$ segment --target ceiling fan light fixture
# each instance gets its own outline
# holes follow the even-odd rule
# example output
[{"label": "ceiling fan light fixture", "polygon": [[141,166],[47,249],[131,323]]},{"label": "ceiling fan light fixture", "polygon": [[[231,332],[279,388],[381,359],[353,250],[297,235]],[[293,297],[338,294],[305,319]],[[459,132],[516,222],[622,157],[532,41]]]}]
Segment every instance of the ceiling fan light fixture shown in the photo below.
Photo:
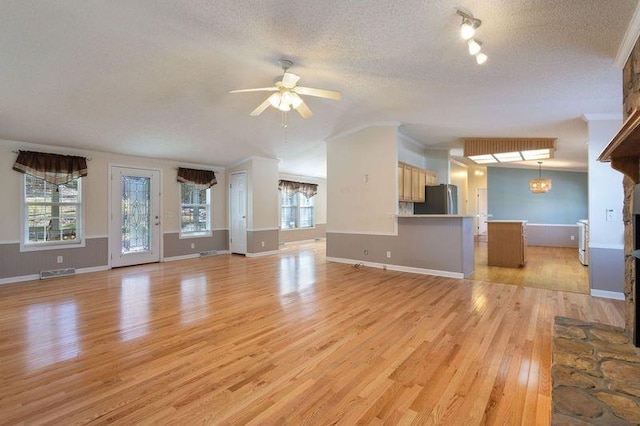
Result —
[{"label": "ceiling fan light fixture", "polygon": [[486,54],[482,53],[479,53],[475,55],[477,64],[481,65],[485,63],[486,62],[488,58]]},{"label": "ceiling fan light fixture", "polygon": [[296,93],[291,93],[291,104],[292,108],[297,109],[303,102],[302,98]]},{"label": "ceiling fan light fixture", "polygon": [[282,98],[282,96],[280,92],[279,92],[272,94],[268,99],[270,104],[275,108],[279,108]]}]

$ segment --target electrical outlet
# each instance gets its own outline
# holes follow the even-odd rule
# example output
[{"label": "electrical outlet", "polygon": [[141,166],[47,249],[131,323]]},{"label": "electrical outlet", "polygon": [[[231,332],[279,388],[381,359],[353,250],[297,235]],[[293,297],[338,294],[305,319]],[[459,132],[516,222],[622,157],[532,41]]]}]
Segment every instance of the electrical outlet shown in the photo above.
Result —
[{"label": "electrical outlet", "polygon": [[574,241],[575,240],[575,236],[573,235],[570,236],[571,241]]},{"label": "electrical outlet", "polygon": [[263,240],[261,243],[261,247],[265,247],[265,243]]},{"label": "electrical outlet", "polygon": [[364,249],[364,255],[368,255],[368,249]]},{"label": "electrical outlet", "polygon": [[57,263],[63,263],[63,256],[57,256]]},{"label": "electrical outlet", "polygon": [[191,249],[195,249],[195,243],[191,243]]},{"label": "electrical outlet", "polygon": [[387,251],[386,254],[386,258],[391,258],[391,251]]}]

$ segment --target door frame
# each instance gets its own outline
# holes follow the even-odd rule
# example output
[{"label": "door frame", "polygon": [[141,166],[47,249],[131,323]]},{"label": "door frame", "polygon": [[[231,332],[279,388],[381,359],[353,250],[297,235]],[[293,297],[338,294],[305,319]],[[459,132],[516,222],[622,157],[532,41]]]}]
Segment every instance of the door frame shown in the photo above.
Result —
[{"label": "door frame", "polygon": [[159,241],[159,249],[158,253],[160,262],[164,262],[163,251],[164,246],[163,241],[164,232],[163,231],[163,182],[163,176],[162,169],[158,168],[139,165],[133,165],[118,163],[109,163],[107,176],[108,182],[108,207],[107,205],[108,211],[107,215],[108,229],[107,237],[108,243],[108,265],[111,270],[113,268],[112,261],[112,257],[115,241],[113,241],[112,234],[114,224],[112,219],[113,197],[113,178],[113,167],[154,171],[159,173],[158,183],[159,187],[158,202],[158,209],[159,223],[158,227]]},{"label": "door frame", "polygon": [[[248,251],[248,237],[247,233],[248,227],[248,212],[249,208],[248,201],[248,183],[249,175],[248,171],[244,170],[229,172],[228,203],[229,233],[228,246],[229,244],[229,253],[233,254],[233,253],[246,255]],[[232,191],[233,175],[239,175],[241,174],[245,176],[245,211],[246,209],[245,218],[245,234],[244,253],[239,253],[232,251],[231,243],[233,222],[232,201]]]}]

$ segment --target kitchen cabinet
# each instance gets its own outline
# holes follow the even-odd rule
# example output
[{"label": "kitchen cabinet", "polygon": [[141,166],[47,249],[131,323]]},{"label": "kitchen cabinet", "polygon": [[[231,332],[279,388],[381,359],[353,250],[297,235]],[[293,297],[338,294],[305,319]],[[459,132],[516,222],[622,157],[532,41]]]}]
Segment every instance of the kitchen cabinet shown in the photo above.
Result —
[{"label": "kitchen cabinet", "polygon": [[398,165],[398,189],[399,201],[408,202],[425,202],[425,185],[436,184],[436,175],[432,172],[400,162]]},{"label": "kitchen cabinet", "polygon": [[399,200],[401,201],[405,201],[404,192],[404,167],[402,163],[398,163],[398,192]]},{"label": "kitchen cabinet", "polygon": [[488,265],[517,268],[525,265],[527,254],[527,221],[521,220],[498,220],[494,221],[488,221]]},{"label": "kitchen cabinet", "polygon": [[412,198],[412,188],[411,183],[412,171],[412,167],[406,164],[403,164],[404,171],[403,174],[403,182],[404,190],[403,188],[404,200],[409,202],[413,201]]}]

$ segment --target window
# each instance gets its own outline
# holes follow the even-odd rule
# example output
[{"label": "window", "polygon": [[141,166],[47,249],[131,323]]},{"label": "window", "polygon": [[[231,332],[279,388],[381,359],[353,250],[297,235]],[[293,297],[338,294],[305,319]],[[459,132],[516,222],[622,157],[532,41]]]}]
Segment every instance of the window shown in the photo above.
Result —
[{"label": "window", "polygon": [[181,183],[181,228],[180,237],[205,236],[211,236],[211,199],[210,188],[204,189],[198,189],[194,186],[189,184]]},{"label": "window", "polygon": [[66,183],[60,184],[54,184],[25,173],[24,178],[23,218],[24,224],[22,242],[24,247],[34,247],[64,244],[78,244],[82,242],[82,228],[81,224],[82,212],[82,193],[81,178],[76,178]]},{"label": "window", "polygon": [[311,228],[314,227],[314,198],[312,197],[307,198],[302,193],[298,192],[291,194],[286,191],[280,191],[281,201],[281,229]]}]

